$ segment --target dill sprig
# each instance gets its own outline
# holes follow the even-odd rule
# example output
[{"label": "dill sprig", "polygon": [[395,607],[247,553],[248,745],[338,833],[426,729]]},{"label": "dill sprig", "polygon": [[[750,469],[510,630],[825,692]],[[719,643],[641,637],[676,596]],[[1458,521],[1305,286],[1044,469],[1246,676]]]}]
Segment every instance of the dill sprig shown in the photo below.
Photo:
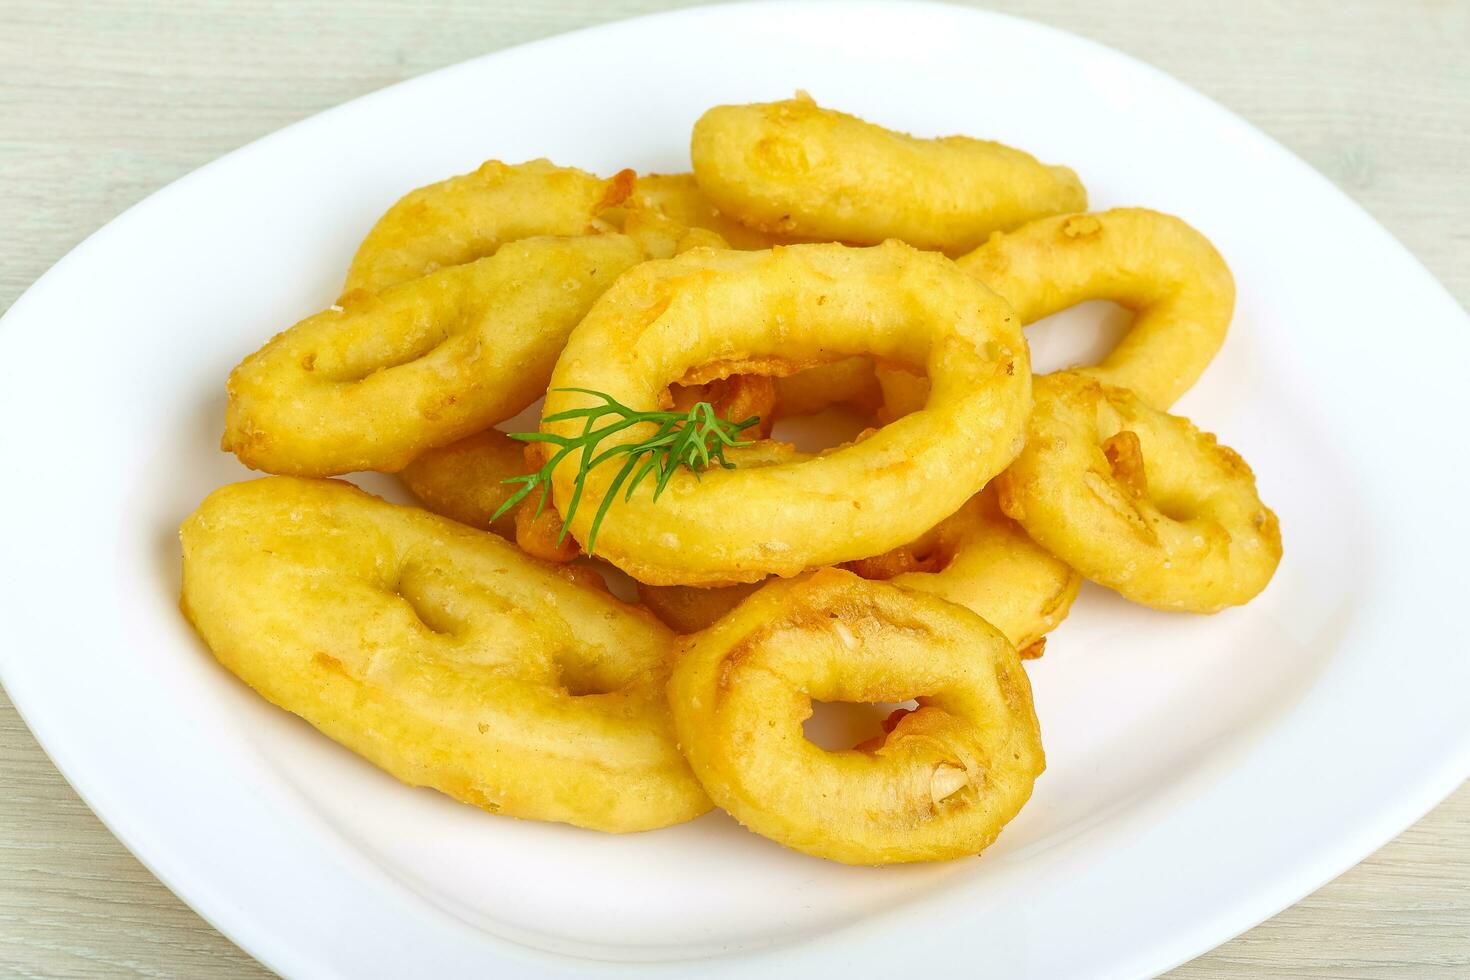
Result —
[{"label": "dill sprig", "polygon": [[[544,417],[543,423],[584,420],[581,434],[569,437],[545,432],[511,433],[510,438],[525,442],[545,442],[559,447],[537,472],[509,478],[503,482],[522,486],[494,512],[493,522],[539,488],[536,516],[542,512],[550,499],[552,471],[571,453],[582,449],[574,489],[564,514],[558,544],[565,539],[582,497],[588,473],[595,467],[619,456],[627,457],[602,498],[584,545],[587,553],[592,554],[600,526],[616,494],[623,488],[626,502],[645,478],[655,475],[654,501],[658,499],[681,465],[697,475],[714,464],[729,470],[735,466],[724,457],[725,448],[751,445],[736,438],[741,432],[760,421],[757,415],[736,423],[720,418],[709,401],[699,401],[686,412],[658,411],[640,412],[623,405],[607,393],[581,388],[563,388],[556,391],[582,393],[600,399],[603,404],[568,410]],[[615,433],[648,422],[658,427],[648,439],[625,443],[597,452],[598,444]],[[612,420],[599,426],[610,415]]]}]

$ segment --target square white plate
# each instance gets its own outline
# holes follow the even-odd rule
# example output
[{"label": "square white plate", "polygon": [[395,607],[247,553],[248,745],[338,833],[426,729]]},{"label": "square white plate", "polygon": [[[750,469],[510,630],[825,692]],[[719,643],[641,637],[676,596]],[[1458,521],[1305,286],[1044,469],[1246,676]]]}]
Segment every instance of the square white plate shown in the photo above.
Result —
[{"label": "square white plate", "polygon": [[[491,55],[380,92],[303,122],[219,160],[147,199],[83,243],[19,300],[0,325],[0,448],[13,473],[3,492],[8,560],[0,568],[3,682],[52,758],[113,831],[180,896],[255,956],[284,974],[313,977],[737,973],[892,976],[914,964],[996,977],[1135,976],[1161,971],[1266,918],[1385,842],[1470,775],[1470,668],[1460,630],[1467,529],[1467,317],[1400,245],[1325,180],[1242,121],[1158,72],[1102,47],[1022,21],[950,7],[903,3],[776,3],[698,9],[602,27]],[[1240,303],[1224,352],[1178,408],[1247,456],[1284,528],[1286,557],[1271,588],[1251,606],[1208,618],[1156,614],[1090,588],[1031,672],[1050,763],[1031,803],[982,859],[922,867],[855,870],[803,857],[748,834],[718,812],[671,830],[622,838],[495,818],[393,780],[257,698],[216,665],[177,614],[177,525],[213,487],[248,475],[218,448],[226,371],[274,331],[331,302],[356,242],[403,191],[494,159],[543,157],[600,171],[686,169],[689,126],[710,104],[783,98],[801,86],[823,102],[923,136],[959,132],[999,139],[1079,170],[1097,207],[1136,203],[1179,214],[1210,236],[1235,269]],[[1033,333],[1038,368],[1056,367],[1084,343],[1054,323]]]}]

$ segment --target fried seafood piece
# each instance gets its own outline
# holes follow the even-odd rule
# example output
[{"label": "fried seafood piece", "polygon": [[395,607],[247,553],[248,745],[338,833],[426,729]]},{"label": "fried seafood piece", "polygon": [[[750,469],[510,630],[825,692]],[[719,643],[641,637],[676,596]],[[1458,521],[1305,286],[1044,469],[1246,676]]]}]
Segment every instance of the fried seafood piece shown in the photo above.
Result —
[{"label": "fried seafood piece", "polygon": [[498,429],[486,429],[442,448],[430,450],[416,458],[399,472],[398,477],[428,510],[473,527],[489,529],[511,540],[516,536],[516,512],[509,512],[492,522],[492,517],[517,488],[503,481],[527,472],[523,445]]},{"label": "fried seafood piece", "polygon": [[1135,313],[1131,329],[1099,365],[1077,369],[1077,373],[1130,389],[1155,408],[1167,410],[1200,376],[1222,345],[1233,314],[1235,294],[1233,277],[1222,257],[1206,237],[1177,217],[1141,208],[1121,208],[1101,212],[1044,218],[993,238],[956,262],[1008,300],[1026,325],[1085,300],[1110,299]]},{"label": "fried seafood piece", "polygon": [[[711,798],[749,829],[805,853],[850,864],[880,864],[947,859],[981,853],[1028,800],[1045,761],[1027,675],[1014,648],[999,632],[971,611],[936,597],[826,568],[811,575],[767,584],[709,629],[677,641],[682,651],[668,687],[679,743]],[[919,707],[902,715],[880,742],[840,751],[825,751],[804,737],[803,722],[813,713],[812,701],[897,702],[912,698]]]},{"label": "fried seafood piece", "polygon": [[[935,387],[925,408],[862,439],[820,456],[741,466],[750,450],[732,449],[726,456],[737,468],[676,472],[657,502],[650,483],[639,484],[630,497],[611,490],[624,463],[607,457],[579,479],[580,448],[565,456],[552,475],[554,500],[563,513],[580,484],[581,504],[571,519],[572,533],[585,544],[595,513],[607,503],[595,553],[646,584],[718,585],[752,581],[876,554],[915,539],[973,495],[1020,451],[1029,404],[1029,358],[1015,315],[1004,302],[941,255],[892,242],[857,250],[834,244],[788,246],[765,252],[694,250],[674,259],[645,263],[621,277],[573,332],[556,368],[544,408],[542,433],[573,440],[581,433],[580,420],[545,421],[600,402],[575,388],[602,392],[637,412],[653,409],[669,383],[696,383],[737,372],[782,376],[844,356],[867,355],[926,371]],[[598,453],[648,437],[647,426],[622,429],[600,443]]]},{"label": "fried seafood piece", "polygon": [[1073,170],[1044,164],[1026,153],[998,143],[958,136],[922,140],[798,98],[774,103],[718,106],[707,111],[695,124],[691,144],[694,175],[700,188],[718,210],[763,233],[869,245],[894,237],[915,246],[960,254],[981,245],[992,232],[1009,230],[1036,218],[1085,209],[1087,194]]},{"label": "fried seafood piece", "polygon": [[631,200],[636,204],[657,211],[683,226],[708,230],[720,236],[734,249],[757,250],[794,242],[775,235],[769,235],[744,225],[719,211],[699,187],[692,173],[662,175],[658,174],[639,175]]},{"label": "fried seafood piece", "polygon": [[883,394],[873,362],[867,357],[855,356],[820,364],[794,374],[776,379],[776,419],[813,414],[833,406],[845,407],[865,417],[871,417],[883,403]]},{"label": "fried seafood piece", "polygon": [[526,459],[525,445],[497,429],[485,430],[442,448],[430,450],[415,459],[397,475],[428,510],[473,527],[489,529],[513,541],[527,554],[545,561],[566,564],[581,554],[575,539],[568,536],[559,540],[561,521],[554,508],[548,506],[538,515],[533,501],[523,502],[495,520],[495,515],[518,487],[505,482],[536,467]]},{"label": "fried seafood piece", "polygon": [[1036,378],[1035,404],[1024,451],[997,482],[1000,505],[1036,542],[1085,576],[1137,602],[1160,609],[1209,613],[1249,601],[1267,585],[1283,555],[1277,516],[1260,501],[1251,469],[1239,455],[1185,419],[1156,410],[1134,393],[1076,373],[1062,372]]},{"label": "fried seafood piece", "polygon": [[361,470],[397,471],[425,450],[449,444],[515,415],[541,396],[567,336],[600,294],[625,270],[644,260],[644,250],[627,235],[610,234],[569,238],[531,238],[503,245],[494,255],[432,273],[374,293],[359,291],[345,295],[340,305],[299,322],[242,362],[229,376],[224,447],[251,468],[289,475],[325,476]]},{"label": "fried seafood piece", "polygon": [[758,419],[757,423],[740,433],[743,439],[763,439],[768,437],[776,420],[777,388],[776,379],[757,374],[734,374],[693,385],[675,385],[670,387],[670,406],[674,411],[689,412],[697,402],[708,401],[718,417],[733,422],[742,422],[752,418]]},{"label": "fried seafood piece", "polygon": [[1063,622],[1076,596],[1082,580],[1078,572],[1034,542],[1017,523],[1001,511],[993,485],[974,496],[960,510],[915,542],[874,557],[851,562],[846,567],[865,578],[889,581],[893,585],[934,594],[972,610],[1001,631],[1023,655],[1039,656],[1044,636]]},{"label": "fried seafood piece", "polygon": [[374,225],[353,257],[343,293],[359,290],[375,292],[449,266],[460,265],[494,254],[504,244],[536,236],[580,236],[598,231],[597,223],[603,213],[624,203],[632,192],[636,176],[626,169],[608,180],[575,168],[561,167],[543,159],[515,165],[489,160],[474,171],[416,189],[395,203]]},{"label": "fried seafood piece", "polygon": [[639,583],[637,590],[639,602],[677,634],[691,634],[709,627],[736,607],[743,600],[761,587],[761,583],[745,583],[737,585],[707,588],[674,585],[668,586],[656,586]]},{"label": "fried seafood piece", "polygon": [[692,819],[710,806],[674,744],[664,692],[672,635],[643,611],[623,604],[597,588],[576,584],[497,537],[412,508],[393,506],[339,481],[272,477],[224,487],[210,495],[182,527],[183,566],[182,610],[221,663],[272,703],[300,716],[327,735],[412,786],[427,786],[494,813],[616,832],[652,829]]},{"label": "fried seafood piece", "polygon": [[607,179],[542,161],[510,166],[491,160],[479,170],[416,190],[390,208],[359,248],[339,303],[280,334],[231,373],[223,447],[252,468],[290,475],[325,476],[365,469],[395,472],[426,449],[444,446],[516,414],[540,396],[567,334],[595,299],[622,271],[649,257],[669,257],[690,246],[724,247],[718,235],[678,224],[657,211],[628,201],[637,178],[629,169]]},{"label": "fried seafood piece", "polygon": [[[398,474],[408,488],[430,510],[475,527],[488,528],[516,541],[523,551],[542,560],[563,563],[576,559],[582,552],[574,537],[561,537],[561,517],[549,503],[538,516],[534,494],[492,524],[492,516],[517,489],[504,481],[537,470],[543,462],[534,444],[525,444],[491,428],[444,447],[424,452]],[[718,417],[740,421],[755,415],[762,421],[746,431],[759,439],[769,434],[776,397],[774,379],[753,375],[737,375],[696,386],[673,386],[667,400],[670,407],[686,411],[697,400],[710,400]]]}]

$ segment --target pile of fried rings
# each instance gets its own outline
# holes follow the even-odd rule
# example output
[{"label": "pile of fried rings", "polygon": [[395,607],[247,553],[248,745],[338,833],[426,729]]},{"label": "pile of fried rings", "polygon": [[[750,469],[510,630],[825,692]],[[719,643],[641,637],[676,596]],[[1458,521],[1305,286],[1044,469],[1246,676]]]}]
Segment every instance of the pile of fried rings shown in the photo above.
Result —
[{"label": "pile of fried rings", "polygon": [[[1157,610],[1210,613],[1248,601],[1266,587],[1282,555],[1279,529],[1242,457],[1170,410],[1220,349],[1234,310],[1233,277],[1209,241],[1179,218],[1135,207],[1091,213],[1078,176],[999,143],[961,137],[917,139],[817,105],[802,93],[788,102],[714,107],[693,128],[693,174],[601,177],[544,161],[481,168],[411,192],[388,210],[356,251],[338,302],[277,335],[230,374],[224,448],[269,477],[219,488],[184,522],[182,610],[220,661],[262,695],[402,780],[505,815],[621,833],[677,825],[718,805],[754,832],[808,854],[859,865],[977,855],[1028,800],[1045,761],[1024,663],[1066,616],[1084,577]],[[545,455],[495,428],[543,399],[542,433],[575,436],[566,414],[605,397],[650,413],[705,401],[730,421],[759,417],[723,468],[677,470],[659,496],[650,483],[623,493],[612,462],[580,469],[576,453],[553,466],[549,507],[493,516]],[[1023,326],[1092,298],[1131,309],[1132,327],[1100,364],[1033,377]],[[803,731],[815,702],[900,703],[877,736],[850,749],[821,749]],[[775,422],[837,409],[861,419],[852,441],[812,454],[769,438]],[[332,476],[361,471],[396,473],[426,509],[392,505]],[[637,582],[636,604],[608,591],[609,565]],[[646,422],[613,434],[606,446],[647,437]],[[596,512],[604,515],[591,557],[582,554]]]}]

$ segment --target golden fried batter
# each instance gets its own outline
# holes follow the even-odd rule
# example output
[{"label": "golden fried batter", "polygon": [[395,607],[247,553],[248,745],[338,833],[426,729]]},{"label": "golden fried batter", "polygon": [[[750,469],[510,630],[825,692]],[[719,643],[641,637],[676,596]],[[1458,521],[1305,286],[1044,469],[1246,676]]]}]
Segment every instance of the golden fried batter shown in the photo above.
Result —
[{"label": "golden fried batter", "polygon": [[998,235],[956,262],[1007,299],[1027,324],[1092,298],[1111,300],[1135,312],[1129,332],[1098,366],[1079,368],[1077,373],[1132,390],[1153,407],[1166,410],[1196,381],[1221,347],[1233,314],[1235,290],[1230,270],[1208,239],[1177,217],[1141,208],[1121,208],[1097,213],[1067,215],[1036,220],[1010,233]]},{"label": "golden fried batter", "polygon": [[299,322],[242,362],[229,376],[224,447],[251,468],[291,475],[325,476],[362,470],[397,471],[425,450],[447,445],[519,413],[542,394],[566,337],[598,296],[624,271],[644,259],[642,248],[626,235],[610,234],[572,238],[533,238],[504,245],[492,256],[442,270],[377,292],[350,292],[338,306]]},{"label": "golden fried batter", "polygon": [[851,563],[847,567],[866,578],[883,579],[901,587],[932,593],[969,608],[1004,633],[1018,650],[1029,649],[1064,620],[1079,590],[1082,578],[1069,566],[1035,543],[1018,524],[1001,512],[994,488],[988,487],[918,541],[879,556]]},{"label": "golden fried batter", "polygon": [[[597,390],[638,411],[652,410],[668,383],[718,369],[780,375],[845,356],[865,354],[927,370],[937,389],[923,410],[850,445],[816,457],[734,469],[675,473],[666,494],[654,502],[650,482],[612,500],[597,540],[596,554],[649,584],[713,585],[749,581],[871,555],[912,540],[961,505],[1019,452],[1029,400],[1029,359],[1015,316],[1004,303],[942,256],[893,242],[866,250],[833,245],[796,245],[763,252],[696,250],[672,260],[647,262],[623,276],[574,331],[554,373],[542,418],[596,402],[573,388]],[[581,506],[572,518],[572,531],[584,545],[594,515],[621,463],[611,459],[588,472]],[[572,453],[553,473],[554,500],[564,514],[574,489],[579,453]],[[581,432],[577,420],[543,424],[543,431],[569,438]],[[599,449],[646,436],[636,427],[611,435]]]},{"label": "golden fried batter", "polygon": [[1251,469],[1239,455],[1183,418],[1152,409],[1136,394],[1075,373],[1063,372],[1037,378],[1035,404],[1024,451],[998,481],[1000,505],[1036,542],[1087,577],[1139,603],[1162,609],[1209,613],[1248,601],[1268,585],[1283,552],[1276,515],[1260,501]]},{"label": "golden fried batter", "polygon": [[699,187],[721,212],[762,233],[858,244],[875,244],[894,237],[917,247],[959,254],[980,245],[992,232],[1012,229],[1038,217],[1085,209],[1086,192],[1070,168],[1044,165],[1025,152],[993,142],[955,136],[938,139],[916,139],[800,98],[775,103],[719,106],[708,110],[694,126],[690,152]]},{"label": "golden fried batter", "polygon": [[183,611],[222,664],[267,698],[410,785],[427,786],[492,812],[616,832],[651,829],[689,820],[710,805],[674,745],[664,693],[672,637],[651,616],[522,555],[503,539],[412,508],[392,506],[345,483],[278,477],[227,486],[212,494],[183,525]]},{"label": "golden fried batter", "polygon": [[[712,628],[679,641],[682,651],[668,688],[680,745],[712,799],[749,829],[805,853],[851,864],[879,864],[946,859],[976,854],[986,848],[1028,799],[1045,761],[1028,678],[1011,643],[974,613],[944,600],[829,568],[806,577],[767,584]],[[900,717],[879,745],[829,752],[804,738],[803,723],[812,713],[812,701],[894,702],[917,698],[919,708]]]}]

